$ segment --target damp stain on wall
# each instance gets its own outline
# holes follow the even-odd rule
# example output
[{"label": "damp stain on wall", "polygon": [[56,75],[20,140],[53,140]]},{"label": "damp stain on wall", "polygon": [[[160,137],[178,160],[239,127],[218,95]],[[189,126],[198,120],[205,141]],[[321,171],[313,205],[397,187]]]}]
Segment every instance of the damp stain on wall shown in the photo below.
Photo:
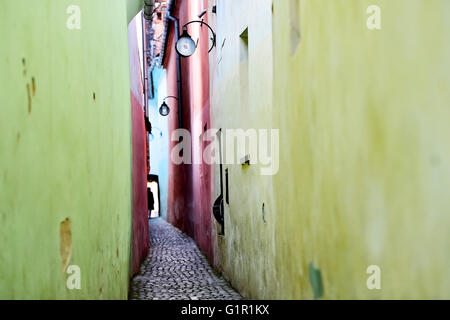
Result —
[{"label": "damp stain on wall", "polygon": [[26,63],[26,59],[24,58],[22,58],[23,71],[23,75],[26,76],[27,74]]},{"label": "damp stain on wall", "polygon": [[30,84],[27,83],[26,86],[28,102],[28,114],[31,114],[32,110],[32,99],[31,95]]},{"label": "damp stain on wall", "polygon": [[32,77],[31,88],[32,92],[32,96],[34,97],[36,93],[36,82],[34,77]]}]

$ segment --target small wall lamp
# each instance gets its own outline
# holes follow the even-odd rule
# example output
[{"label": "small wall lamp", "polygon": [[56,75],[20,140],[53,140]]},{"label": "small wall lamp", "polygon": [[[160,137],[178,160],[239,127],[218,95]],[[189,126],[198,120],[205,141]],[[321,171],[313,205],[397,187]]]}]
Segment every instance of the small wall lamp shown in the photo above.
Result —
[{"label": "small wall lamp", "polygon": [[162,116],[168,116],[170,112],[170,109],[166,102],[166,100],[170,98],[174,98],[174,99],[178,100],[178,98],[173,96],[169,96],[165,98],[164,97],[163,102],[159,110],[159,112],[161,115]]},{"label": "small wall lamp", "polygon": [[193,55],[197,47],[197,45],[189,34],[187,30],[187,26],[194,23],[200,23],[201,25],[205,25],[209,28],[212,33],[212,44],[208,52],[211,52],[216,45],[216,35],[212,28],[208,24],[203,21],[194,20],[187,23],[183,26],[183,32],[176,44],[176,50],[179,55],[183,57],[189,57]]}]

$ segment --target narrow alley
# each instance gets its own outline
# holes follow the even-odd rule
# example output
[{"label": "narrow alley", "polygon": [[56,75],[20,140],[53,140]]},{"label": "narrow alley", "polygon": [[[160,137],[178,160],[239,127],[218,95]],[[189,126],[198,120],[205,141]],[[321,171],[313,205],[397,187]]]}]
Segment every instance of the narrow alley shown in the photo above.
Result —
[{"label": "narrow alley", "polygon": [[128,305],[144,305],[136,300],[180,300],[186,304],[255,300],[329,300],[450,299],[450,123],[450,0],[0,0],[0,300],[123,300]]},{"label": "narrow alley", "polygon": [[149,220],[150,240],[150,246],[149,253],[136,276],[132,279],[129,298],[133,300],[238,300],[242,298],[223,278],[218,276],[198,248],[193,239],[160,218]]}]

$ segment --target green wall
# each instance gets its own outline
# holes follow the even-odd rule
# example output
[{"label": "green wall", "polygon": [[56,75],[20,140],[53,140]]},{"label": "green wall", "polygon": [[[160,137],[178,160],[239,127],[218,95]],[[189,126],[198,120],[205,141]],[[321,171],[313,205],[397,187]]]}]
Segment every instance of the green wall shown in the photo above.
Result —
[{"label": "green wall", "polygon": [[[449,119],[450,51],[450,3],[446,0],[344,0],[278,0],[272,1],[247,0],[231,4],[221,2],[216,16],[210,15],[211,22],[218,30],[218,47],[211,55],[211,88],[212,128],[280,128],[280,171],[274,177],[261,177],[258,165],[248,167],[230,166],[230,205],[225,208],[226,236],[217,238],[216,259],[224,274],[244,296],[252,298],[314,299],[310,276],[310,263],[321,272],[325,299],[450,298],[449,255],[450,199],[447,194],[450,183]],[[366,26],[368,5],[380,5],[382,29],[371,31]],[[369,290],[365,284],[369,276],[365,271],[371,264],[381,267],[381,290]],[[242,61],[240,54],[240,33],[249,26],[249,61]],[[216,181],[212,196],[216,199],[219,188],[217,166],[215,172]],[[263,201],[266,206],[264,224],[261,208]],[[248,71],[248,93],[243,85]]]},{"label": "green wall", "polygon": [[[54,299],[94,299],[127,298],[131,227],[131,156],[130,95],[127,26],[127,8],[124,1],[92,0],[52,1],[3,0],[0,4],[0,86],[1,115],[0,125],[0,299]],[[70,290],[66,288],[67,275],[63,272],[63,259],[68,260],[66,265],[78,265],[81,270],[81,290]],[[69,30],[66,26],[67,17],[66,8],[73,3],[81,8],[81,30]],[[71,224],[63,223],[68,218]]]}]

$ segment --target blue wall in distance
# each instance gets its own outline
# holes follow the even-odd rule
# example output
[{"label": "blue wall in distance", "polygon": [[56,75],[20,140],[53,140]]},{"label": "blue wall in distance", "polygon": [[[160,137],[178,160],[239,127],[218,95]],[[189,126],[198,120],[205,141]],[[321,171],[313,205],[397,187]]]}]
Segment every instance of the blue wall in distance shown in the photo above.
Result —
[{"label": "blue wall in distance", "polygon": [[[159,67],[155,67],[149,72],[151,73],[149,79],[153,78],[154,98],[149,100],[149,118],[152,125],[152,135],[150,138],[150,174],[159,176],[160,196],[160,216],[166,220],[167,214],[168,178],[169,145],[168,124],[168,117],[162,117],[159,113],[159,108],[162,103],[162,101],[166,96],[166,71]],[[171,106],[171,101],[170,100],[166,102]]]}]

